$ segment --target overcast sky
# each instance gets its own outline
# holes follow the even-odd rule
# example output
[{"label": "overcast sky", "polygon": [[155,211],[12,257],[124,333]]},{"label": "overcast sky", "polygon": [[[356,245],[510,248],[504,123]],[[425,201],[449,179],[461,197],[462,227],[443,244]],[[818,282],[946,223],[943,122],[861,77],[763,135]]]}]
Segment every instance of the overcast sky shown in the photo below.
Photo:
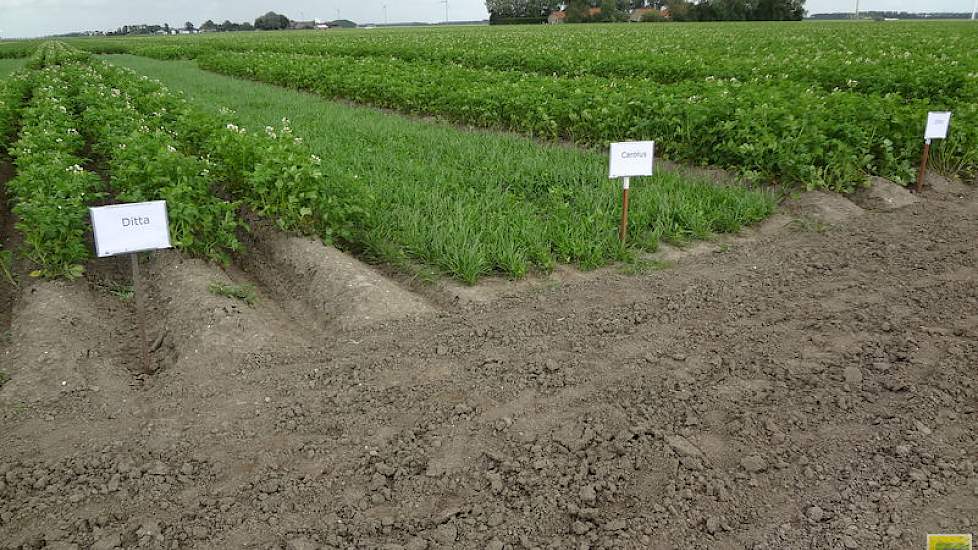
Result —
[{"label": "overcast sky", "polygon": [[[411,0],[398,2],[391,0],[237,0],[233,2],[208,0],[0,0],[0,36],[8,38],[39,36],[86,30],[112,30],[126,24],[142,23],[181,26],[188,20],[198,25],[209,18],[219,23],[227,19],[237,22],[254,20],[257,16],[270,10],[285,14],[293,19],[350,19],[359,23],[384,22],[384,4],[390,22],[418,21],[436,22],[445,20],[445,3],[438,0]],[[971,11],[972,0],[861,0],[861,10],[882,10]],[[448,0],[450,20],[477,20],[487,18],[483,0]],[[851,10],[855,0],[808,0],[806,6],[810,14]]]}]

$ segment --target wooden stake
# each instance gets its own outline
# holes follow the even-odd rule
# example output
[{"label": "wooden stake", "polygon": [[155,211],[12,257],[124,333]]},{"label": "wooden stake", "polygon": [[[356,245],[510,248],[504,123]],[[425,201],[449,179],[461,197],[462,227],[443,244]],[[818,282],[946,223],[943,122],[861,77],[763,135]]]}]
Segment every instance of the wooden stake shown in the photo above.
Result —
[{"label": "wooden stake", "polygon": [[623,245],[627,238],[628,211],[629,207],[629,192],[630,178],[626,176],[622,178],[623,184],[623,199],[621,224],[619,234],[620,241]]},{"label": "wooden stake", "polygon": [[931,139],[926,139],[919,171],[915,189],[916,192],[921,192],[923,188],[927,165],[929,158],[929,152],[931,143]]},{"label": "wooden stake", "polygon": [[141,349],[143,372],[148,375],[153,373],[149,355],[149,346],[146,333],[145,309],[143,301],[143,291],[141,287],[141,281],[138,257],[138,253],[130,253],[132,270],[133,292],[135,307],[135,311],[141,344]]}]

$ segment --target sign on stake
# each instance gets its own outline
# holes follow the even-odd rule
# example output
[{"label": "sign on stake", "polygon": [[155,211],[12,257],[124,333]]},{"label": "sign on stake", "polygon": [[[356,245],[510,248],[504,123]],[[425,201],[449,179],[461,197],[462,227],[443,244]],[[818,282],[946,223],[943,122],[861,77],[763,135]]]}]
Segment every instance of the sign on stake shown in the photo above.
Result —
[{"label": "sign on stake", "polygon": [[125,254],[129,254],[131,259],[133,290],[138,329],[141,341],[141,353],[144,373],[151,375],[153,371],[150,360],[145,322],[145,311],[138,256],[138,252],[171,248],[165,200],[140,203],[122,204],[90,208],[91,219],[94,230],[96,253],[99,258]]},{"label": "sign on stake", "polygon": [[925,143],[915,189],[918,192],[922,191],[927,165],[929,158],[931,139],[946,139],[949,127],[951,112],[929,112],[927,122],[925,133]]},{"label": "sign on stake", "polygon": [[629,199],[630,176],[652,176],[654,167],[654,141],[641,141],[639,142],[624,142],[612,143],[610,147],[609,170],[609,179],[621,179],[623,192],[621,224],[619,230],[619,237],[621,244],[625,243],[627,236]]}]

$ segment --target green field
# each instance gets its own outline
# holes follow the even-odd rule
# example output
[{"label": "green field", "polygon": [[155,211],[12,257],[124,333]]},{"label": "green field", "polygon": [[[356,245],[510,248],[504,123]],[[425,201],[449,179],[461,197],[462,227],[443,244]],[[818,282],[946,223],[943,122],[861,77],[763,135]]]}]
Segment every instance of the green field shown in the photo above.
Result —
[{"label": "green field", "polygon": [[9,74],[23,66],[25,60],[19,59],[4,59],[0,58],[0,78],[6,77]]},{"label": "green field", "polygon": [[[244,224],[235,211],[242,205],[288,229],[314,234],[372,260],[385,262],[409,271],[442,272],[469,283],[496,272],[518,279],[533,270],[550,270],[557,263],[572,263],[588,268],[632,258],[637,250],[655,250],[660,240],[681,241],[732,231],[766,217],[774,207],[771,194],[735,187],[723,187],[667,173],[636,181],[629,228],[633,236],[627,248],[618,244],[616,228],[620,210],[618,184],[608,181],[605,155],[502,133],[461,130],[450,125],[411,120],[372,110],[341,105],[306,94],[203,72],[189,63],[163,62],[131,57],[116,60],[164,81],[169,87],[52,44],[35,53],[30,74],[6,86],[6,135],[15,131],[17,116],[26,122],[10,150],[19,174],[9,185],[28,246],[26,254],[47,276],[77,275],[88,256],[84,243],[86,204],[107,194],[120,201],[167,199],[175,245],[188,252],[225,262],[241,246],[234,234]],[[79,156],[88,149],[110,178],[104,187],[85,169],[64,169],[86,164]],[[53,211],[61,200],[73,205],[58,216]],[[57,123],[58,133],[46,132],[44,125]],[[192,100],[185,101],[176,90],[185,90]],[[72,138],[51,143],[59,133]],[[57,105],[74,107],[60,114]],[[32,97],[26,107],[16,103]]]},{"label": "green field", "polygon": [[875,174],[907,185],[915,178],[914,167],[921,151],[923,127],[928,110],[954,111],[952,137],[935,148],[940,165],[952,175],[972,179],[978,171],[978,36],[972,21],[944,22],[739,23],[486,27],[227,34],[77,41],[78,46],[101,52],[125,52],[162,59],[196,59],[205,69],[412,113],[436,115],[452,121],[492,128],[505,128],[548,139],[564,139],[598,147],[624,139],[655,139],[666,156],[686,163],[718,165],[757,179],[849,192]]}]

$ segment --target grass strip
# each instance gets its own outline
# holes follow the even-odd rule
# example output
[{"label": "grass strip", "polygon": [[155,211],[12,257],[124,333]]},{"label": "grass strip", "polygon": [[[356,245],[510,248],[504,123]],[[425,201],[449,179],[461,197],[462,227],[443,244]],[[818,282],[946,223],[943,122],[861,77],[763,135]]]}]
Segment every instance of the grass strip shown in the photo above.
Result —
[{"label": "grass strip", "polygon": [[[377,260],[397,264],[421,261],[471,284],[484,274],[501,272],[515,278],[535,269],[550,270],[558,261],[589,268],[629,258],[634,249],[622,249],[615,237],[620,213],[618,184],[607,180],[607,157],[591,152],[539,142],[505,133],[461,130],[446,124],[421,122],[372,110],[338,104],[299,92],[208,73],[187,62],[163,62],[129,56],[113,56],[112,61],[162,81],[170,88],[186,92],[196,105],[218,115],[226,107],[235,110],[235,120],[250,129],[276,125],[288,117],[295,132],[322,161],[321,169],[328,180],[361,188],[367,197],[361,231],[351,246]],[[722,186],[663,172],[657,176],[634,180],[630,228],[635,249],[653,250],[663,241],[682,241],[735,230],[768,216],[775,202],[768,193]]]}]

